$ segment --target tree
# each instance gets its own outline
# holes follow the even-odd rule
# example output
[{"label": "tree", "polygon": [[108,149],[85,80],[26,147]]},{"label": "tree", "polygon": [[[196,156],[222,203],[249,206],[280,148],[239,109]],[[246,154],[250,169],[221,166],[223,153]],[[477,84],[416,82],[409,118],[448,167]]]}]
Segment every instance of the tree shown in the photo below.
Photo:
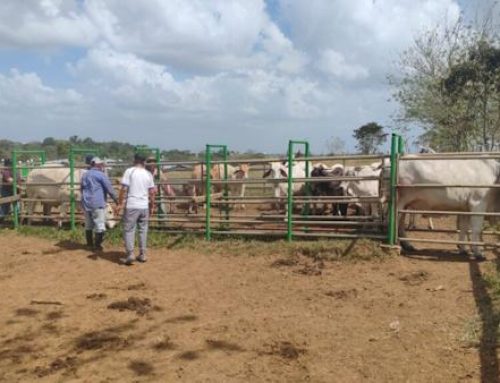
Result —
[{"label": "tree", "polygon": [[373,154],[377,153],[379,146],[386,142],[387,138],[387,134],[384,132],[384,128],[380,125],[374,122],[370,122],[354,130],[353,136],[357,141],[358,143],[356,147],[363,154]]},{"label": "tree", "polygon": [[77,135],[74,135],[69,137],[69,142],[73,145],[79,144],[81,141]]},{"label": "tree", "polygon": [[48,137],[44,139],[42,143],[43,146],[52,146],[56,145],[56,140],[52,137]]},{"label": "tree", "polygon": [[346,152],[346,142],[341,138],[337,136],[333,136],[330,140],[328,140],[326,144],[327,154],[330,155],[338,155],[345,154]]},{"label": "tree", "polygon": [[[393,97],[400,105],[400,109],[395,118],[396,123],[403,125],[418,125],[424,129],[420,139],[440,151],[494,150],[500,141],[500,40],[493,21],[487,17],[480,25],[472,26],[459,19],[455,24],[444,27],[440,25],[419,35],[408,49],[401,54],[398,66],[398,74],[390,76],[389,80],[395,89]],[[488,14],[493,15],[498,4],[494,4]]]}]

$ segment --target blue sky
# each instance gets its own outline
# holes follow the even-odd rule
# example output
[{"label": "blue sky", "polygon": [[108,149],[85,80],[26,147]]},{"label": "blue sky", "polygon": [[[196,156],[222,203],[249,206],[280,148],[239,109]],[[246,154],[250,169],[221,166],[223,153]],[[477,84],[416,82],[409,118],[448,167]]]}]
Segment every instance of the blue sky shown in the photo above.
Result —
[{"label": "blue sky", "polygon": [[2,0],[0,8],[0,137],[23,141],[39,139],[49,136],[64,138],[74,135],[102,140],[121,140],[169,148],[199,150],[209,142],[226,143],[235,150],[284,151],[288,138],[309,139],[315,152],[325,151],[327,140],[334,136],[342,137],[352,149],[352,130],[367,122],[376,121],[392,129],[391,118],[398,106],[389,100],[391,91],[385,79],[398,55],[408,45],[416,34],[445,20],[455,20],[462,11],[470,18],[475,12],[475,6],[464,0],[307,0],[229,0],[169,2],[158,0],[24,0]]}]

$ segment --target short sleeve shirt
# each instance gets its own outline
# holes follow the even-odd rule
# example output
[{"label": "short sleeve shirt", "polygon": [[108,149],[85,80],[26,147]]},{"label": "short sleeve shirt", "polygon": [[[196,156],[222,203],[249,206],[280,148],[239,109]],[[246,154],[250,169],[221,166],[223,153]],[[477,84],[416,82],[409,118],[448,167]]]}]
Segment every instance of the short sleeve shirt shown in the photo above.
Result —
[{"label": "short sleeve shirt", "polygon": [[133,167],[126,170],[120,183],[128,188],[127,198],[125,207],[128,209],[148,209],[149,205],[149,191],[155,187],[152,174],[144,168]]}]

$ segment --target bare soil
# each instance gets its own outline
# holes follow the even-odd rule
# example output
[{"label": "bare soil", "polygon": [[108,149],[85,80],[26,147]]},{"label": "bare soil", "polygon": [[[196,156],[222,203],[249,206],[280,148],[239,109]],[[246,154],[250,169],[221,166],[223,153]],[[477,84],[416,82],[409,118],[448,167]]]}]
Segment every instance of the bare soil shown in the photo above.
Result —
[{"label": "bare soil", "polygon": [[127,267],[119,264],[121,248],[108,248],[98,257],[83,249],[58,247],[54,242],[8,233],[1,235],[0,278],[0,382],[174,382],[498,382],[498,346],[489,315],[494,313],[481,274],[493,260],[479,264],[447,251],[428,251],[408,257],[388,257],[383,260],[363,262],[319,262],[301,255],[288,259],[276,254],[264,254],[252,257],[238,254],[209,254],[185,250],[158,249],[149,251],[149,263]]}]

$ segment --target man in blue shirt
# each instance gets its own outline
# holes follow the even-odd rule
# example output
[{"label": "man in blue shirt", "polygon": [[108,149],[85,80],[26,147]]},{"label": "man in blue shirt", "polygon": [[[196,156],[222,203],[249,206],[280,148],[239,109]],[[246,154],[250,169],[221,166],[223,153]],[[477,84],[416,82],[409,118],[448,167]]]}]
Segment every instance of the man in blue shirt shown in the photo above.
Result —
[{"label": "man in blue shirt", "polygon": [[[95,156],[92,160],[90,169],[83,174],[81,181],[81,195],[82,205],[85,215],[85,225],[87,246],[96,250],[102,250],[102,244],[104,237],[104,233],[106,229],[106,202],[108,194],[117,204],[117,197],[109,179],[104,172],[104,161]],[[93,232],[95,232],[95,241],[94,243]]]}]

